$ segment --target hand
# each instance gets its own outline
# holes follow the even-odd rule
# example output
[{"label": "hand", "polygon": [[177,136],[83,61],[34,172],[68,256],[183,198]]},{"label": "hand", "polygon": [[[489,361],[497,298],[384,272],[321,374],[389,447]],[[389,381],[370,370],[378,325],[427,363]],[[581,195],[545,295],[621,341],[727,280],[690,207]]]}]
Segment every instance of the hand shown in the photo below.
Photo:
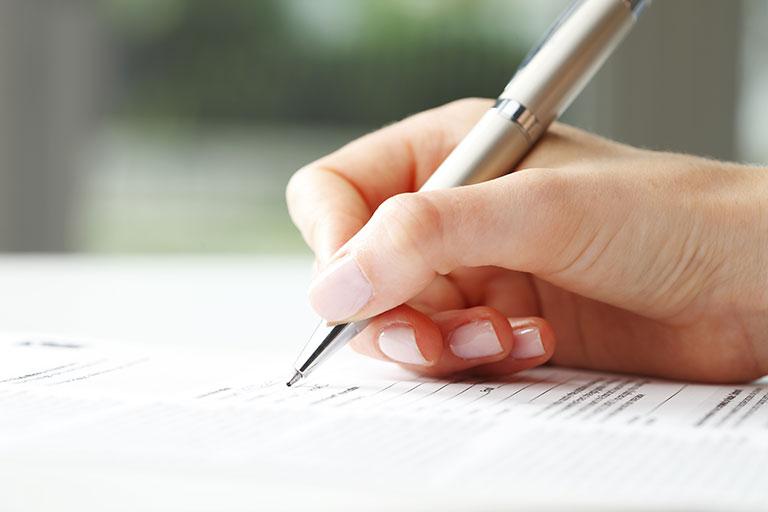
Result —
[{"label": "hand", "polygon": [[489,101],[472,99],[455,102],[417,115],[365,136],[296,172],[286,192],[291,216],[315,253],[319,271],[310,289],[310,301],[318,313],[331,322],[377,316],[352,343],[356,350],[377,358],[395,361],[416,372],[436,376],[465,371],[495,377],[552,361],[560,365],[705,381],[744,381],[768,374],[768,170],[628,147],[557,123],[513,173],[490,182],[447,190],[414,193],[490,105]]}]

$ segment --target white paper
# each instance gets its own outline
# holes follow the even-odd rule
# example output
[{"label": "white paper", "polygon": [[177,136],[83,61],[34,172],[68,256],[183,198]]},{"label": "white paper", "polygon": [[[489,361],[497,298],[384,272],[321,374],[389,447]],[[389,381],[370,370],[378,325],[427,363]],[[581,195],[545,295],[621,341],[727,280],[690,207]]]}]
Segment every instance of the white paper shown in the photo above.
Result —
[{"label": "white paper", "polygon": [[[258,351],[233,354],[180,351],[91,341],[83,342],[36,336],[12,336],[0,343],[0,475],[6,488],[0,495],[1,510],[44,509],[70,501],[82,510],[121,495],[126,509],[249,509],[253,506],[286,509],[503,509],[551,509],[768,510],[768,385],[711,386],[548,367],[527,371],[500,381],[456,381],[420,379],[393,367],[344,352],[302,384],[288,389],[289,361],[261,360]],[[34,493],[42,478],[47,493]]]}]

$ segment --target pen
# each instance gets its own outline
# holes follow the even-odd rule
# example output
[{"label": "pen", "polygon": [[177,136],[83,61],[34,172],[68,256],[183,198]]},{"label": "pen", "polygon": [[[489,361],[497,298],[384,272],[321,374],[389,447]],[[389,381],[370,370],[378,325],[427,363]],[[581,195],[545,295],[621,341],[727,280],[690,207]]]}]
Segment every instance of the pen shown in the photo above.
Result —
[{"label": "pen", "polygon": [[[526,57],[493,106],[477,123],[419,190],[444,189],[493,179],[511,171],[545,132],[549,125],[564,112],[632,27],[641,11],[652,0],[574,0],[558,18],[543,38]],[[333,325],[320,323],[301,352],[294,366],[294,374],[286,385],[291,386],[314,370],[318,365],[365,328],[371,320],[365,320]]]}]

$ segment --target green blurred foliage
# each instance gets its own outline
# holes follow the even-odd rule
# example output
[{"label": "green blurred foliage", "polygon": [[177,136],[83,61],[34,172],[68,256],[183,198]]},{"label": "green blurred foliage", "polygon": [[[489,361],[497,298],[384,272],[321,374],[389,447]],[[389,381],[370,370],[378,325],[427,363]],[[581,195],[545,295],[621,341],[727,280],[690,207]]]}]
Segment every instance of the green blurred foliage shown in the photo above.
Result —
[{"label": "green blurred foliage", "polygon": [[[186,1],[112,0],[109,6],[115,29],[114,40],[121,63],[118,67],[123,94],[118,101],[120,116],[131,118],[162,118],[204,123],[305,122],[376,126],[463,96],[496,96],[526,49],[510,43],[510,38],[492,37],[486,29],[488,10],[478,9],[477,2],[465,0],[426,1],[368,0],[190,0]],[[309,9],[310,25],[312,13],[323,14],[324,7],[342,15],[353,11],[355,18],[353,34],[344,34],[334,24],[334,12],[323,18],[330,21],[322,32],[313,34],[300,21],[302,9]]]},{"label": "green blurred foliage", "polygon": [[268,253],[307,250],[284,209],[284,187],[294,170],[375,127],[463,96],[497,96],[530,42],[520,26],[530,18],[515,15],[523,3],[504,0],[103,0],[111,78],[107,129],[100,131],[102,154],[81,210],[81,247],[99,252],[235,251]]}]

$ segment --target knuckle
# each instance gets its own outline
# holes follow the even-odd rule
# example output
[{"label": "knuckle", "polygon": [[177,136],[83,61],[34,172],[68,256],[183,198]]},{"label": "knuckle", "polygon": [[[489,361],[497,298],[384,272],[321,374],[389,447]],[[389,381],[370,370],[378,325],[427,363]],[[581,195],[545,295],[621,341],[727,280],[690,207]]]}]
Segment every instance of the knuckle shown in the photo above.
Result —
[{"label": "knuckle", "polygon": [[301,233],[304,239],[310,247],[315,247],[317,240],[316,232],[319,226],[332,221],[329,217],[332,213],[323,208],[314,207],[307,209],[307,192],[312,186],[312,176],[317,170],[311,166],[306,166],[295,172],[288,181],[285,193],[288,212],[291,219]]},{"label": "knuckle", "polygon": [[286,186],[286,199],[289,209],[296,203],[298,196],[303,188],[311,168],[309,167],[303,167],[295,172],[290,178]]},{"label": "knuckle", "polygon": [[430,248],[434,240],[443,230],[442,214],[436,204],[428,195],[416,193],[407,193],[391,197],[380,206],[377,212],[378,220],[386,235],[394,251],[401,253],[416,253],[428,259],[432,252]]}]

